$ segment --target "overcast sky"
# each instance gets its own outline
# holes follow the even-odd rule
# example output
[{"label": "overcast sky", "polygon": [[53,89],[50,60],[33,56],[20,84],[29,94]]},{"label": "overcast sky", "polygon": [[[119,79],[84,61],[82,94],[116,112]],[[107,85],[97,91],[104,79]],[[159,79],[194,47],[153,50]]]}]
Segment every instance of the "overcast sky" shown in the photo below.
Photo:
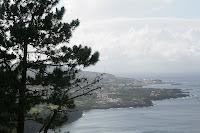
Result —
[{"label": "overcast sky", "polygon": [[81,23],[74,33],[70,43],[79,45],[80,44],[90,46],[94,50],[100,52],[100,61],[95,65],[86,70],[101,72],[111,73],[115,74],[120,73],[125,73],[164,72],[200,72],[200,0],[61,0],[60,5],[65,6],[67,11],[64,18],[64,22],[69,20],[79,18]]}]

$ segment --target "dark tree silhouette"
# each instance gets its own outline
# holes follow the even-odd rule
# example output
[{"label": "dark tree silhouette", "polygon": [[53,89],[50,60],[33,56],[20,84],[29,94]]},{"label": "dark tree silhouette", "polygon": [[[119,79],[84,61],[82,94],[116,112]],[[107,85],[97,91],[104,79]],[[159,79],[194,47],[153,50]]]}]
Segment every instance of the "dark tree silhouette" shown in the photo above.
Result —
[{"label": "dark tree silhouette", "polygon": [[[79,24],[79,20],[73,20],[69,23],[62,22],[62,19],[65,11],[64,7],[58,9],[56,6],[60,0],[1,0],[0,3],[0,99],[0,132],[3,133],[11,132],[15,130],[19,133],[24,133],[24,123],[26,119],[31,119],[42,122],[44,125],[41,130],[42,130],[46,133],[48,129],[54,127],[54,121],[63,116],[62,113],[67,113],[70,109],[74,108],[74,104],[73,100],[78,97],[90,94],[95,90],[100,88],[94,85],[100,80],[100,77],[96,77],[93,81],[88,82],[87,78],[78,78],[77,73],[83,68],[95,64],[99,59],[99,53],[97,52],[92,53],[91,48],[78,45],[70,46],[69,42],[73,32]],[[29,114],[30,109],[38,104],[52,105],[56,108],[48,108],[48,113],[43,121],[36,112],[35,116]]]}]

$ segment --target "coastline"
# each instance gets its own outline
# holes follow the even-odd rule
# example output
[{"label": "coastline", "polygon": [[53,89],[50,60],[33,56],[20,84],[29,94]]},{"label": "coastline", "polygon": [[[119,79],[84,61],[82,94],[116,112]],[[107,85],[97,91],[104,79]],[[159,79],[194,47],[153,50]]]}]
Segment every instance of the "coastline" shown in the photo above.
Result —
[{"label": "coastline", "polygon": [[83,117],[84,112],[91,111],[89,110],[102,109],[106,109],[104,110],[111,109],[117,109],[121,108],[119,109],[128,108],[137,108],[148,107],[155,106],[157,105],[153,104],[153,101],[160,101],[170,99],[186,98],[192,97],[190,96],[192,95],[188,95],[188,94],[183,96],[171,98],[166,98],[160,99],[150,100],[150,104],[146,105],[148,104],[144,105],[146,104],[140,104],[132,106],[126,105],[119,105],[108,107],[79,107],[75,108],[78,109],[74,112],[72,112],[69,114],[69,118],[68,121],[65,122],[61,125],[64,125],[72,123],[76,121],[82,117]]},{"label": "coastline", "polygon": [[[191,97],[191,95],[185,95],[185,96],[170,98],[157,99],[153,100],[148,100],[151,102],[147,102],[150,104],[145,104],[131,105],[133,106],[129,105],[118,105],[107,107],[77,107],[75,110],[75,111],[69,113],[69,116],[67,121],[65,122],[60,126],[58,128],[64,125],[69,124],[70,124],[76,121],[82,117],[83,117],[84,112],[91,111],[89,110],[102,109],[106,109],[104,110],[111,109],[117,109],[121,108],[119,109],[128,108],[138,108],[147,107],[156,106],[153,103],[153,101],[159,101],[169,99],[174,99],[186,97]],[[36,122],[31,120],[29,120],[25,122],[25,132],[23,133],[36,133],[42,126],[42,124]]]},{"label": "coastline", "polygon": [[[62,127],[61,126],[69,124],[74,122],[83,117],[84,112],[85,112],[96,109],[115,109],[120,108],[120,109],[124,108],[128,108],[147,107],[154,106],[153,101],[158,101],[168,99],[173,99],[186,97],[190,97],[189,92],[187,92],[181,89],[162,89],[145,88],[141,88],[137,89],[133,89],[123,90],[119,93],[118,93],[117,97],[112,97],[115,98],[120,98],[123,100],[119,100],[121,101],[114,103],[107,102],[103,104],[101,104],[93,101],[95,101],[95,99],[91,100],[91,99],[87,101],[93,102],[91,101],[95,102],[93,104],[87,104],[77,105],[77,106],[73,112],[69,112],[68,115],[68,119],[63,121],[62,125],[57,127],[58,128]],[[25,124],[25,133],[35,133],[39,131],[42,126],[42,124],[34,121],[28,120]],[[130,94],[138,95],[136,94],[140,94],[140,98],[139,99],[135,99],[133,95]],[[153,93],[154,95],[151,94]]]}]

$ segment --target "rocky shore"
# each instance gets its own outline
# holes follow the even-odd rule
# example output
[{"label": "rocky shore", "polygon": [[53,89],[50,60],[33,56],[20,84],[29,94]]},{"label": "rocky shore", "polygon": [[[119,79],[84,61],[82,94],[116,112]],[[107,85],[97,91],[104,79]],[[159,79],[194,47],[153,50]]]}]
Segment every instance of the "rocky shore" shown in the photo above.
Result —
[{"label": "rocky shore", "polygon": [[136,104],[132,105],[130,104],[118,105],[114,105],[107,107],[78,107],[77,106],[76,111],[72,112],[69,114],[69,118],[67,122],[63,123],[65,124],[69,124],[77,120],[82,117],[84,112],[87,111],[95,109],[104,109],[119,108],[127,108],[134,107],[132,108],[142,107],[146,107],[153,106],[153,99],[154,101],[159,100],[163,100],[172,98],[176,98],[187,97],[190,95],[188,93],[184,94],[186,93],[182,93],[180,94],[175,96],[169,97],[161,97],[163,98],[159,97],[150,99],[145,99],[145,104]]},{"label": "rocky shore", "polygon": [[[32,120],[27,120],[25,123],[25,132],[23,133],[36,133],[40,130],[43,125],[40,123],[36,122]],[[78,110],[78,107],[75,111],[71,112],[69,112],[69,116],[67,121],[62,124],[69,124],[77,120],[82,117],[84,111],[88,110],[87,109],[83,109],[79,108]]]}]

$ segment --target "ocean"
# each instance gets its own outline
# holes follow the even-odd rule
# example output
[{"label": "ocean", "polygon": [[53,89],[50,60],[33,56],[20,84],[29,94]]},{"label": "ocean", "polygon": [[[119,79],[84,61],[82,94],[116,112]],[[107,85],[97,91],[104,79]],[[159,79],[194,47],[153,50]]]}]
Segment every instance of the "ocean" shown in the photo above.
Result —
[{"label": "ocean", "polygon": [[101,109],[91,110],[84,113],[83,117],[72,123],[68,125],[64,125],[60,128],[62,132],[66,131],[70,131],[70,133],[200,133],[200,74],[178,74],[174,75],[173,74],[169,75],[155,75],[150,77],[146,76],[140,76],[136,78],[156,78],[161,79],[164,81],[171,81],[183,83],[180,85],[172,85],[166,84],[145,86],[145,87],[158,88],[179,88],[190,92],[190,97],[185,98],[171,99],[164,100],[158,101],[154,101],[154,106],[150,107],[127,108],[111,109]]}]

